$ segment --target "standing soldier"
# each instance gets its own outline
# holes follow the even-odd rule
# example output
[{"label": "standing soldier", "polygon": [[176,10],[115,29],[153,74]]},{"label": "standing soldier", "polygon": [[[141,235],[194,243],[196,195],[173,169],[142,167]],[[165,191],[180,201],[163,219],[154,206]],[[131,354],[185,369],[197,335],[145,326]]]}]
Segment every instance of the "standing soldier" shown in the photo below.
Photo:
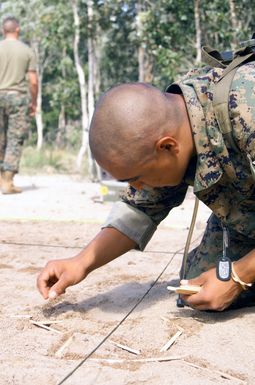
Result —
[{"label": "standing soldier", "polygon": [[[38,80],[36,70],[36,63],[35,56],[31,48],[19,40],[20,27],[17,19],[9,16],[4,19],[2,23],[4,39],[0,43],[0,160],[1,182],[1,189],[3,194],[8,194],[19,193],[23,190],[14,186],[13,181],[14,175],[18,172],[23,143],[28,134],[29,126],[29,116],[34,116],[36,111],[36,106],[38,87]],[[27,80],[28,79],[30,93],[29,97]]]}]

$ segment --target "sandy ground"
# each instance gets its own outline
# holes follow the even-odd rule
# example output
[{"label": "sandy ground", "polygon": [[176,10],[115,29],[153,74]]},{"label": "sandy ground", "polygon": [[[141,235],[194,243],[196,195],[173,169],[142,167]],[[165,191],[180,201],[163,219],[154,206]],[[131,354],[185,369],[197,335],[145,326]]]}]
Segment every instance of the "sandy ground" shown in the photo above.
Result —
[{"label": "sandy ground", "polygon": [[[1,296],[0,321],[0,385],[55,385],[63,383],[67,385],[135,385],[139,384],[158,385],[234,385],[255,385],[254,336],[255,317],[254,308],[218,313],[200,312],[187,308],[176,308],[176,295],[165,290],[167,285],[177,283],[182,254],[193,206],[193,196],[189,194],[183,206],[175,210],[161,225],[144,252],[132,251],[91,274],[85,281],[69,289],[65,295],[53,302],[43,301],[35,287],[36,276],[48,260],[73,256],[96,234],[111,208],[111,203],[94,203],[93,199],[98,193],[100,186],[65,176],[18,176],[17,181],[25,190],[22,194],[14,196],[0,195],[0,274]],[[193,246],[199,242],[209,211],[206,207],[200,206],[199,216],[194,233]],[[167,351],[160,350],[181,329],[181,334]],[[116,343],[127,346],[138,351],[134,354],[118,347]],[[47,330],[34,325],[33,321],[40,322],[53,329]],[[83,359],[100,344],[99,348],[82,364]],[[143,301],[125,318],[144,295]]]}]

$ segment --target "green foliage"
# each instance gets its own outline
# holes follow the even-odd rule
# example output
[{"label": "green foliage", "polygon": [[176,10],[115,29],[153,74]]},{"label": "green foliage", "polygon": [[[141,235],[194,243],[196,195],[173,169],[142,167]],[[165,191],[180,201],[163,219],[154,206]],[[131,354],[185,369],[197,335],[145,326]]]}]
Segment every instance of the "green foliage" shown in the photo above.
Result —
[{"label": "green foliage", "polygon": [[[35,147],[29,146],[24,149],[22,156],[20,167],[21,172],[29,174],[34,174],[38,172],[53,173],[58,173],[73,174],[77,172],[76,165],[76,153],[73,151],[61,150],[53,148],[48,146],[39,151]],[[84,166],[82,170],[82,174],[85,175],[87,174],[86,167],[86,159]]]},{"label": "green foliage", "polygon": [[105,1],[97,1],[97,21],[103,34],[103,40],[101,56],[101,63],[100,67],[102,75],[101,84],[102,91],[104,91],[113,85],[120,83],[127,82],[137,81],[138,77],[137,43],[135,33],[136,2],[132,0],[126,1],[113,1],[107,0]]},{"label": "green foliage", "polygon": [[[196,31],[194,17],[194,1],[164,0],[151,1],[147,0],[93,0],[93,23],[88,29],[87,0],[77,0],[80,22],[80,41],[79,52],[85,75],[88,82],[88,51],[87,42],[88,36],[93,37],[99,66],[97,96],[116,83],[138,81],[138,48],[142,47],[148,56],[151,66],[153,84],[163,89],[177,77],[195,65],[196,53]],[[67,148],[77,150],[81,142],[81,129],[80,92],[74,60],[73,48],[74,26],[71,0],[64,2],[56,0],[5,0],[0,3],[0,17],[12,13],[19,18],[21,23],[22,38],[38,51],[39,71],[42,81],[42,104],[44,128],[44,141],[53,147],[58,143]],[[221,50],[230,49],[236,41],[249,39],[255,29],[255,0],[214,0],[210,1],[200,0],[199,5],[202,44],[208,44]],[[62,161],[58,155],[47,149],[44,154],[33,153],[29,147],[23,161],[23,166],[28,167],[29,163],[43,167],[47,162],[55,169],[62,169]],[[34,144],[36,129],[34,123],[28,144]],[[234,6],[236,21],[231,15],[230,8],[231,1]],[[60,127],[60,112],[64,113],[64,126]],[[139,14],[142,29],[138,32],[137,26]]]},{"label": "green foliage", "polygon": [[30,147],[28,147],[24,150],[21,163],[21,170],[26,170],[30,169],[32,171],[39,169],[42,170],[45,168],[49,169],[50,168],[53,170],[59,171],[63,170],[63,168],[61,160],[61,155],[59,152],[55,152],[54,153],[52,149],[44,149],[44,151],[38,151],[34,148]]},{"label": "green foliage", "polygon": [[187,71],[195,56],[194,41],[195,30],[194,23],[193,4],[191,1],[165,0],[160,0],[147,8],[143,15],[144,31],[140,39],[151,53],[154,59],[154,65],[153,72],[155,85],[163,89],[166,85],[174,80],[178,74],[182,73]]}]

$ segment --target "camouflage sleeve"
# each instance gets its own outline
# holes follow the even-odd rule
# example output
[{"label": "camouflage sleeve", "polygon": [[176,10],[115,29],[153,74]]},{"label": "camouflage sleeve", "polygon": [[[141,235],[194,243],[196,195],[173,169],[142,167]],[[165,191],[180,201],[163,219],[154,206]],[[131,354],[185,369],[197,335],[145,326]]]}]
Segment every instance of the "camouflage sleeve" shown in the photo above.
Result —
[{"label": "camouflage sleeve", "polygon": [[122,198],[122,202],[117,202],[114,206],[103,227],[114,227],[126,235],[137,243],[137,248],[143,250],[151,238],[157,228],[158,224],[166,217],[171,209],[181,204],[185,197],[188,187],[187,183],[183,183],[175,187],[153,188],[147,188],[143,190],[136,190],[132,187],[128,187],[126,193]]}]

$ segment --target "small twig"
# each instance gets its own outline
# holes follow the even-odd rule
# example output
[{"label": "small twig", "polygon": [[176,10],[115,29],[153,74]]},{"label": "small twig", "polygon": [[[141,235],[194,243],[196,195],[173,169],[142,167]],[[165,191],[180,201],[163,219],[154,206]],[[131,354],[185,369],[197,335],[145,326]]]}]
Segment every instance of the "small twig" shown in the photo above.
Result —
[{"label": "small twig", "polygon": [[224,378],[228,379],[229,380],[239,381],[239,383],[241,383],[245,385],[247,385],[247,382],[237,377],[235,377],[226,373],[216,370],[215,370],[205,367],[196,364],[190,363],[192,362],[186,361],[184,358],[183,362],[192,367],[203,370],[210,371],[211,373],[215,373],[219,375]]},{"label": "small twig", "polygon": [[19,314],[17,315],[13,315],[9,316],[12,318],[21,319],[31,319],[32,317],[31,315],[23,314]]},{"label": "small twig", "polygon": [[160,352],[162,352],[166,351],[174,344],[177,339],[183,332],[184,331],[179,329],[170,339],[160,350]]},{"label": "small twig", "polygon": [[53,321],[49,320],[44,320],[40,321],[35,321],[41,324],[42,325],[47,325],[56,324],[64,322],[63,320],[51,320]]},{"label": "small twig", "polygon": [[141,354],[142,353],[138,350],[133,349],[125,345],[120,344],[115,342],[111,340],[112,341],[108,341],[111,343],[120,348],[129,352],[137,355]]},{"label": "small twig", "polygon": [[34,325],[47,330],[50,331],[52,331],[59,334],[63,334],[62,332],[55,329],[47,326],[38,322],[31,320],[30,321],[33,325],[34,323]]},{"label": "small twig", "polygon": [[73,341],[74,335],[73,335],[69,337],[59,349],[55,352],[55,356],[58,357],[62,357],[62,354],[64,351],[71,343]]},{"label": "small twig", "polygon": [[162,316],[159,318],[166,322],[170,322],[176,320],[184,319],[184,317],[178,316],[171,316],[171,318],[167,318],[167,317]]},{"label": "small twig", "polygon": [[[159,318],[166,322],[171,322],[173,321],[185,319],[182,317],[178,317],[172,316],[174,317],[169,318],[162,316]],[[178,329],[184,331],[184,329],[180,328],[182,327],[177,326]]]},{"label": "small twig", "polygon": [[150,362],[162,362],[176,360],[182,360],[186,357],[184,356],[170,356],[166,357],[155,357],[140,359],[115,359],[97,358],[90,358],[91,361],[113,363],[126,363],[139,362],[143,363]]}]

